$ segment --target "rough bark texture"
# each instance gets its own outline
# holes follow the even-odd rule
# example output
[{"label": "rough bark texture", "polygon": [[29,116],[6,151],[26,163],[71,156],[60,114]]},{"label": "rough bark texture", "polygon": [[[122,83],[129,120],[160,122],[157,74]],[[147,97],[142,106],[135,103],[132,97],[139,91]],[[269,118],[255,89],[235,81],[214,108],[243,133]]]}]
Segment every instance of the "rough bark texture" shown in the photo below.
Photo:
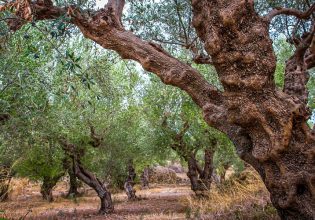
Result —
[{"label": "rough bark texture", "polygon": [[14,30],[18,29],[24,23],[32,20],[53,19],[65,14],[69,15],[73,24],[77,25],[85,36],[105,48],[115,50],[124,58],[138,61],[145,69],[158,75],[164,83],[176,86],[186,91],[203,110],[205,119],[208,124],[227,134],[234,143],[240,157],[251,165],[258,171],[270,192],[272,201],[282,219],[315,219],[315,140],[314,133],[306,124],[309,114],[306,104],[305,84],[307,80],[307,69],[315,66],[314,36],[311,30],[310,40],[300,39],[307,44],[298,45],[296,54],[288,62],[285,74],[286,78],[284,91],[280,91],[275,87],[274,78],[276,60],[269,35],[269,26],[271,18],[281,13],[298,16],[304,19],[313,13],[298,13],[287,10],[280,12],[273,12],[265,17],[261,17],[255,12],[253,0],[192,0],[194,16],[193,24],[208,53],[224,87],[224,92],[220,92],[206,81],[195,69],[171,56],[158,45],[144,41],[122,27],[120,17],[124,1],[120,0],[111,1],[102,9],[93,13],[86,13],[73,7],[61,8],[52,6],[50,1],[46,4],[24,0],[18,0],[1,7],[0,11],[15,7],[17,16],[23,19],[10,20],[9,26]]},{"label": "rough bark texture", "polygon": [[132,160],[130,160],[127,167],[128,173],[128,175],[125,182],[124,187],[126,193],[128,198],[128,200],[133,200],[137,199],[136,192],[137,191],[133,188],[135,184],[135,181],[136,175]]},{"label": "rough bark texture", "polygon": [[114,208],[113,203],[111,198],[111,194],[107,189],[103,183],[92,173],[85,169],[81,163],[81,162],[80,158],[85,154],[74,145],[70,143],[69,143],[65,140],[61,140],[60,142],[62,145],[65,152],[71,157],[73,165],[73,169],[76,176],[76,177],[89,186],[94,189],[100,199],[101,205],[99,212],[101,214],[108,214],[113,212]]},{"label": "rough bark texture", "polygon": [[[205,43],[205,47],[212,60],[225,89],[224,96],[224,104],[227,114],[227,125],[221,126],[221,130],[225,131],[235,143],[242,158],[254,167],[260,174],[271,194],[271,200],[283,219],[315,219],[315,153],[314,137],[306,123],[310,115],[306,105],[307,96],[305,90],[305,85],[307,81],[306,65],[303,54],[298,53],[287,63],[285,92],[280,91],[275,88],[273,77],[275,71],[276,61],[272,47],[272,43],[268,35],[269,25],[269,19],[259,17],[254,8],[253,1],[232,1],[228,0],[214,1],[192,1],[194,12],[194,25],[200,37]],[[209,104],[209,110],[205,109],[205,117],[209,124],[216,124],[212,117],[213,113]],[[231,132],[230,125],[238,127],[239,133]]]}]

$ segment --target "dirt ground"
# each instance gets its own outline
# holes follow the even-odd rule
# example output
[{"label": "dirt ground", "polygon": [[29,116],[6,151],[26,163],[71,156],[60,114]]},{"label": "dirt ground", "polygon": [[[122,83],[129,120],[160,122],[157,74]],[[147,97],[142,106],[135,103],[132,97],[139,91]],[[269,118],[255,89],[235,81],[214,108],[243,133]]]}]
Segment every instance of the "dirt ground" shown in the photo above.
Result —
[{"label": "dirt ground", "polygon": [[247,180],[245,184],[238,181],[230,181],[223,189],[213,186],[209,199],[202,201],[195,199],[189,185],[178,185],[174,184],[152,185],[150,189],[145,190],[141,190],[137,187],[137,195],[140,199],[136,201],[127,201],[127,196],[122,192],[113,194],[113,199],[115,206],[115,212],[109,216],[98,215],[99,204],[99,200],[94,191],[85,186],[80,189],[84,196],[74,199],[65,199],[64,196],[68,187],[66,182],[59,182],[53,193],[55,200],[51,203],[43,201],[40,192],[39,184],[31,182],[25,179],[14,179],[8,202],[0,203],[0,220],[5,219],[58,219],[65,220],[87,219],[126,220],[182,220],[186,219],[207,220],[240,220],[255,219],[260,220],[279,219],[275,210],[270,203],[268,191],[264,187],[262,183],[255,175],[251,175]]},{"label": "dirt ground", "polygon": [[93,191],[84,187],[84,192],[83,196],[76,199],[65,199],[63,195],[66,193],[65,183],[59,183],[54,192],[54,202],[50,203],[43,201],[39,192],[39,185],[31,183],[20,183],[20,186],[15,185],[10,196],[10,200],[0,204],[0,217],[11,219],[87,219],[129,219],[185,219],[185,211],[187,207],[183,201],[187,196],[193,195],[188,186],[162,185],[156,185],[152,188],[147,190],[138,190],[137,194],[140,200],[131,202],[127,201],[127,196],[123,193],[113,194],[113,200],[115,204],[115,213],[109,216],[102,216],[98,215],[99,204],[99,200]]}]

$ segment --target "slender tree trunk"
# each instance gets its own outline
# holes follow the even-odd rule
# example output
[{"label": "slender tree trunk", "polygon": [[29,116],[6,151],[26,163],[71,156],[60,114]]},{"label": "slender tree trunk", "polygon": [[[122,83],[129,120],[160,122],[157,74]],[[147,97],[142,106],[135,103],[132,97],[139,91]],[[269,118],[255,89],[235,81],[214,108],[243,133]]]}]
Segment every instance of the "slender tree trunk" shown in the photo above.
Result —
[{"label": "slender tree trunk", "polygon": [[214,151],[209,149],[206,149],[204,155],[204,167],[202,173],[200,173],[200,178],[204,186],[205,186],[209,191],[211,186],[212,180],[213,166],[213,159]]},{"label": "slender tree trunk", "polygon": [[68,171],[69,177],[69,190],[67,194],[67,197],[72,197],[70,198],[77,197],[79,195],[78,188],[78,183],[77,178],[73,169],[69,169]]},{"label": "slender tree trunk", "polygon": [[225,177],[226,171],[225,169],[220,175],[220,183],[223,183],[225,181]]},{"label": "slender tree trunk", "polygon": [[207,149],[205,151],[205,156],[204,167],[202,170],[197,161],[194,154],[190,154],[192,155],[188,158],[188,171],[187,176],[189,177],[191,184],[191,188],[195,193],[197,197],[208,197],[212,181],[213,165],[213,152]]},{"label": "slender tree trunk", "polygon": [[125,190],[128,197],[128,200],[133,200],[137,199],[136,192],[136,191],[133,187],[135,183],[134,180],[135,182],[136,175],[132,160],[131,159],[128,163],[128,175],[125,182],[124,187]]},{"label": "slender tree trunk", "polygon": [[78,183],[73,166],[72,159],[70,157],[66,156],[63,161],[63,166],[64,168],[67,172],[69,176],[69,189],[67,195],[68,199],[69,198],[77,197],[79,195],[78,188]]},{"label": "slender tree trunk", "polygon": [[189,177],[191,185],[191,189],[195,192],[196,196],[202,196],[202,195],[205,190],[205,189],[201,183],[200,179],[199,178],[199,174],[197,168],[196,162],[194,157],[191,156],[188,160],[188,169],[187,176]]},{"label": "slender tree trunk", "polygon": [[43,182],[42,186],[41,184],[41,189],[40,191],[42,195],[42,197],[43,199],[49,201],[47,202],[52,202],[53,200],[52,190],[54,186],[55,185],[51,186],[48,182],[48,180],[44,179]]},{"label": "slender tree trunk", "polygon": [[63,175],[59,175],[57,176],[52,178],[50,177],[44,177],[43,182],[41,186],[41,190],[40,191],[44,200],[48,200],[46,201],[51,202],[53,201],[53,195],[52,193],[53,189],[56,185],[58,181],[62,176]]},{"label": "slender tree trunk", "polygon": [[76,176],[82,181],[88,185],[95,190],[101,202],[101,206],[99,212],[101,214],[108,214],[113,212],[114,210],[114,206],[112,201],[111,194],[107,189],[103,183],[92,173],[85,169],[80,163],[81,162],[74,159],[73,160],[74,168]]},{"label": "slender tree trunk", "polygon": [[148,189],[149,187],[149,167],[148,167],[144,168],[144,169],[141,175],[141,185],[142,189]]}]

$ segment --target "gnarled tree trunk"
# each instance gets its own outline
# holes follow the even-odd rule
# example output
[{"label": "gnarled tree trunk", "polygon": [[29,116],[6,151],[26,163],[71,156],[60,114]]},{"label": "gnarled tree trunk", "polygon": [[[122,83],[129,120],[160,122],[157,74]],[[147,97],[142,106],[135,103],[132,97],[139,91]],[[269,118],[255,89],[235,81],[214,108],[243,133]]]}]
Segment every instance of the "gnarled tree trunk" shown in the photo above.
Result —
[{"label": "gnarled tree trunk", "polygon": [[[174,144],[171,145],[172,149],[177,152],[177,154],[187,162],[188,166],[188,170],[187,175],[190,180],[191,188],[195,193],[197,197],[208,197],[212,181],[213,166],[213,162],[214,150],[217,144],[216,140],[210,138],[211,145],[210,148],[206,148],[204,151],[204,167],[202,168],[197,160],[196,155],[200,147],[191,148],[187,147],[187,146],[184,140],[184,136],[189,128],[188,122],[186,122],[181,130],[173,135]],[[166,118],[164,118],[163,125],[164,127],[168,128]]]},{"label": "gnarled tree trunk", "polygon": [[136,192],[137,191],[133,188],[135,184],[134,180],[135,182],[136,175],[132,160],[130,160],[127,167],[128,171],[128,175],[125,182],[124,187],[126,193],[128,198],[128,200],[133,200],[137,199]]},{"label": "gnarled tree trunk", "polygon": [[73,168],[75,174],[77,178],[89,186],[94,189],[100,199],[101,204],[99,212],[101,214],[108,214],[113,212],[114,211],[114,207],[110,192],[109,192],[104,184],[92,173],[85,169],[81,163],[80,158],[83,156],[84,152],[80,151],[76,146],[70,143],[69,143],[65,140],[59,140],[62,145],[65,152],[72,158]]},{"label": "gnarled tree trunk", "polygon": [[103,183],[92,173],[86,170],[80,163],[80,162],[75,159],[73,159],[75,173],[78,178],[85,183],[95,190],[101,202],[101,206],[99,212],[101,214],[108,214],[113,212],[114,210],[113,202],[112,201],[111,194],[107,189]]},{"label": "gnarled tree trunk", "polygon": [[[276,61],[272,46],[272,42],[269,37],[269,26],[272,16],[260,17],[255,11],[253,1],[218,1],[192,0],[194,11],[194,25],[200,37],[205,43],[205,48],[212,60],[225,90],[224,94],[223,107],[220,114],[214,113],[215,106],[209,103],[204,109],[205,118],[207,122],[228,134],[233,141],[241,158],[253,166],[260,174],[271,195],[271,200],[282,219],[315,219],[315,138],[307,124],[309,113],[307,105],[307,90],[306,85],[308,78],[306,52],[315,53],[309,48],[315,33],[309,33],[302,39],[298,39],[297,49],[292,58],[288,61],[285,76],[285,86],[284,91],[279,91],[275,86],[274,77]],[[221,118],[221,123],[216,117]]]}]

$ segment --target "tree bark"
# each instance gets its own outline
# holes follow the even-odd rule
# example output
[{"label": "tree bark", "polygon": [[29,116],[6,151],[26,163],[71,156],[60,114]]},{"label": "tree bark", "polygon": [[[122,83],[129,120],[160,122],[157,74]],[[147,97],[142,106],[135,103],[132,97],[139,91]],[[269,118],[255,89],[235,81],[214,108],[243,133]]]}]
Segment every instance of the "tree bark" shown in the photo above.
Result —
[{"label": "tree bark", "polygon": [[59,180],[63,175],[64,174],[53,177],[44,177],[43,182],[41,186],[41,190],[40,191],[44,200],[47,200],[49,202],[53,202],[53,193],[52,195],[53,189],[56,185]]},{"label": "tree bark", "polygon": [[217,1],[193,0],[192,5],[194,9],[194,25],[200,38],[204,41],[206,50],[211,57],[225,90],[224,97],[225,124],[220,124],[212,117],[213,109],[210,103],[208,110],[204,109],[205,118],[209,124],[214,126],[227,134],[233,141],[241,157],[258,171],[271,195],[271,200],[282,219],[315,219],[315,138],[306,122],[310,116],[306,104],[307,97],[306,90],[306,84],[308,79],[306,62],[303,56],[309,45],[305,40],[302,47],[298,47],[293,59],[287,63],[288,67],[285,74],[285,91],[279,91],[275,86],[273,77],[275,72],[276,61],[272,46],[272,42],[269,37],[269,20],[258,16],[254,9],[254,1],[227,1],[223,0]]},{"label": "tree bark", "polygon": [[78,188],[78,183],[73,166],[72,159],[68,157],[66,157],[63,162],[63,166],[64,168],[67,172],[69,176],[69,189],[67,195],[68,199],[69,198],[77,197],[79,195]]},{"label": "tree bark", "polygon": [[89,186],[94,189],[100,199],[101,204],[99,212],[101,214],[109,214],[113,212],[114,210],[114,206],[112,201],[111,194],[107,189],[105,185],[92,173],[85,169],[81,163],[80,157],[81,158],[84,154],[84,152],[83,152],[76,147],[76,145],[67,142],[66,140],[62,139],[60,142],[65,152],[70,156],[72,160],[73,168],[75,174],[77,178]]},{"label": "tree bark", "polygon": [[113,212],[114,210],[114,206],[112,201],[111,194],[104,185],[95,175],[84,168],[80,163],[80,162],[75,159],[73,159],[75,173],[78,178],[85,183],[95,190],[101,202],[101,206],[99,212],[101,214],[109,214]]},{"label": "tree bark", "polygon": [[78,183],[77,178],[73,169],[69,169],[68,171],[69,177],[69,189],[67,195],[67,197],[74,198],[72,197],[77,197],[79,195],[78,188]]},{"label": "tree bark", "polygon": [[128,171],[128,175],[125,182],[124,187],[126,193],[128,198],[128,200],[133,200],[137,199],[136,192],[137,191],[133,188],[135,184],[135,181],[136,175],[132,160],[131,159],[128,163],[127,169]]},{"label": "tree bark", "polygon": [[187,161],[188,163],[188,169],[187,176],[189,177],[191,184],[191,188],[195,193],[197,197],[209,197],[209,193],[211,186],[212,181],[213,165],[213,156],[214,154],[212,150],[206,149],[205,152],[204,164],[204,168],[202,170],[196,159],[194,154],[191,154]]},{"label": "tree bark", "polygon": [[145,167],[143,171],[140,178],[141,178],[141,188],[144,189],[149,189],[149,167]]}]

